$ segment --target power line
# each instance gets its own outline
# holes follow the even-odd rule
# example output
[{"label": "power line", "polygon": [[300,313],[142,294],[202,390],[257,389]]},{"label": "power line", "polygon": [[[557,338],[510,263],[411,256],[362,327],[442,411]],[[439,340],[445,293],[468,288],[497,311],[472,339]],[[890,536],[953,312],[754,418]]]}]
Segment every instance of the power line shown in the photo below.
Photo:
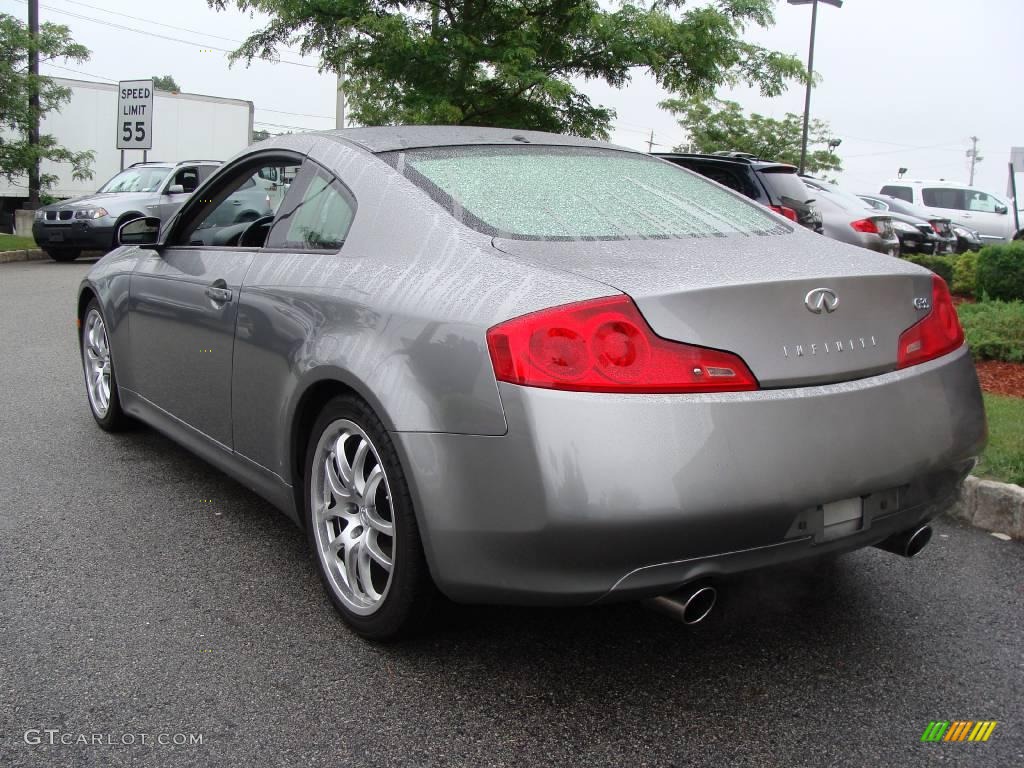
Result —
[{"label": "power line", "polygon": [[[232,54],[233,50],[170,36],[126,26],[60,9],[45,5],[40,5],[45,9],[74,18],[91,22],[111,28],[135,33],[150,37],[181,43],[197,47]],[[274,64],[279,63],[313,69],[318,69],[315,65],[283,59],[259,59]],[[16,0],[24,4],[28,0]]]},{"label": "power line", "polygon": [[941,149],[949,146],[946,144],[939,144],[939,145],[911,147],[891,150],[851,155],[844,155],[844,159],[851,159],[865,157],[869,157],[885,155],[906,153],[927,150],[932,150]]}]

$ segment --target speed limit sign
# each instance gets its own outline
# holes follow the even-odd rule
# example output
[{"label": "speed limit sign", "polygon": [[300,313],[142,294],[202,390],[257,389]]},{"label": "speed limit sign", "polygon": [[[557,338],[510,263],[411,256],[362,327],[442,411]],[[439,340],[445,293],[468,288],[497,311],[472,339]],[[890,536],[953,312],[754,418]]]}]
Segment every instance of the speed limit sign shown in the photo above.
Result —
[{"label": "speed limit sign", "polygon": [[117,149],[134,149],[147,150],[152,148],[152,117],[154,97],[153,80],[119,81],[118,89]]}]

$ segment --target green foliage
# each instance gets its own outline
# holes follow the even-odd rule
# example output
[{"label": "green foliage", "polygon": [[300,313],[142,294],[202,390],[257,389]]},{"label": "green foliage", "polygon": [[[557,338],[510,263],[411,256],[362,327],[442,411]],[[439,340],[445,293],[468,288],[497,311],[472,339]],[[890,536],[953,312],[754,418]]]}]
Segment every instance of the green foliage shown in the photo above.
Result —
[{"label": "green foliage", "polygon": [[152,76],[154,90],[168,91],[169,92],[180,92],[180,87],[171,75],[167,75],[163,76]]},{"label": "green foliage", "polygon": [[[666,100],[659,105],[680,117],[679,123],[686,131],[692,144],[697,152],[736,151],[752,154],[765,159],[799,165],[802,137],[802,116],[788,112],[781,121],[755,113],[746,115],[739,103],[714,99],[688,98]],[[809,126],[808,152],[806,160],[806,169],[810,174],[842,170],[840,158],[826,147],[833,136],[827,122],[812,119]]]},{"label": "green foliage", "polygon": [[989,394],[985,394],[984,399],[989,428],[989,437],[988,444],[975,471],[979,476],[992,478],[999,481],[1024,485],[1024,398],[1019,398]]},{"label": "green foliage", "polygon": [[33,237],[21,237],[0,233],[0,252],[33,249],[37,247]]},{"label": "green foliage", "polygon": [[303,54],[320,54],[322,69],[338,72],[344,64],[351,117],[357,124],[453,124],[499,126],[552,131],[590,137],[607,137],[614,111],[594,104],[573,83],[580,80],[601,80],[618,89],[627,85],[635,68],[647,70],[663,88],[685,95],[710,95],[716,87],[747,83],[769,96],[782,93],[788,80],[805,77],[806,70],[796,57],[768,50],[742,38],[747,25],[771,26],[774,0],[718,0],[692,8],[686,0],[660,0],[645,5],[626,1],[610,7],[593,0],[443,0],[402,2],[379,0],[207,0],[218,10],[233,6],[247,12],[268,15],[267,27],[249,37],[233,55],[233,60],[274,59],[279,45],[298,43]]},{"label": "green foliage", "polygon": [[954,266],[956,262],[956,257],[947,255],[919,254],[909,254],[902,257],[907,261],[924,267],[932,271],[944,279],[947,284],[952,284],[954,279]]},{"label": "green foliage", "polygon": [[977,359],[988,359],[1024,363],[1024,301],[1006,302],[992,300],[969,304],[961,304],[957,310],[973,355]]},{"label": "green foliage", "polygon": [[975,296],[976,274],[978,259],[978,252],[968,251],[956,257],[953,269],[953,280],[951,288],[954,293],[966,296]]},{"label": "green foliage", "polygon": [[979,251],[977,257],[976,289],[977,295],[985,298],[1000,299],[1005,301],[1024,300],[1024,241],[1015,241],[1010,243],[986,246]]},{"label": "green foliage", "polygon": [[[94,157],[94,152],[73,152],[59,145],[52,135],[41,135],[36,146],[29,145],[28,136],[34,113],[29,105],[29,96],[34,91],[39,97],[38,118],[56,109],[70,99],[70,90],[59,86],[46,76],[33,76],[28,73],[28,55],[33,44],[38,48],[40,62],[57,60],[83,62],[89,58],[89,49],[73,42],[66,26],[49,23],[41,23],[37,42],[33,41],[26,27],[18,18],[0,13],[0,175],[12,183],[23,183],[30,169],[42,160],[71,164],[71,177],[80,180],[92,178],[91,164]],[[59,178],[53,174],[40,174],[40,190],[50,188]]]}]

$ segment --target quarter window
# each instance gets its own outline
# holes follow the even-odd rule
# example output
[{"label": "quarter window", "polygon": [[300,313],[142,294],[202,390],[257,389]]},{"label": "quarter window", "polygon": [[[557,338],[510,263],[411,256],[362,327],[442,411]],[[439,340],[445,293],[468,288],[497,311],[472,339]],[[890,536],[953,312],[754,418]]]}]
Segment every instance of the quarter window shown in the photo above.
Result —
[{"label": "quarter window", "polygon": [[318,169],[313,175],[295,208],[283,215],[271,234],[268,243],[268,247],[306,250],[338,251],[343,245],[354,216],[355,204],[351,196],[332,176]]}]

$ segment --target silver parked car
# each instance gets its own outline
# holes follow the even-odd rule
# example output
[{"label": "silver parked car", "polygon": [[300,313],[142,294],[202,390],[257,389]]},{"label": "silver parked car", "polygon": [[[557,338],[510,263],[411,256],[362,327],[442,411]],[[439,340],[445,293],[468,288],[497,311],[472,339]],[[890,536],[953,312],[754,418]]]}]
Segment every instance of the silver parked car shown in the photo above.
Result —
[{"label": "silver parked car", "polygon": [[856,196],[845,192],[825,181],[805,176],[801,179],[814,196],[814,204],[822,214],[825,235],[834,239],[893,256],[900,255],[900,240],[894,228],[892,216],[873,208]]},{"label": "silver parked car", "polygon": [[[691,623],[711,611],[717,575],[873,545],[911,556],[928,541],[927,521],[950,504],[985,441],[986,427],[977,378],[944,282],[912,264],[825,239],[689,171],[649,156],[598,142],[528,131],[473,128],[393,127],[283,136],[255,145],[227,163],[170,220],[140,219],[121,228],[122,247],[96,263],[82,283],[77,305],[88,403],[99,426],[115,431],[131,417],[149,423],[271,501],[305,529],[328,594],[345,619],[366,637],[393,637],[418,625],[438,591],[455,601],[573,606],[647,597]],[[295,179],[275,210],[253,222],[215,224],[234,192],[262,174]]]},{"label": "silver parked car", "polygon": [[132,219],[148,215],[167,219],[219,165],[219,161],[192,160],[176,163],[154,162],[136,163],[121,171],[102,186],[95,194],[61,201],[35,210],[32,235],[37,243],[54,261],[67,262],[78,258],[83,250],[108,251],[117,246],[116,233],[121,224]]}]

